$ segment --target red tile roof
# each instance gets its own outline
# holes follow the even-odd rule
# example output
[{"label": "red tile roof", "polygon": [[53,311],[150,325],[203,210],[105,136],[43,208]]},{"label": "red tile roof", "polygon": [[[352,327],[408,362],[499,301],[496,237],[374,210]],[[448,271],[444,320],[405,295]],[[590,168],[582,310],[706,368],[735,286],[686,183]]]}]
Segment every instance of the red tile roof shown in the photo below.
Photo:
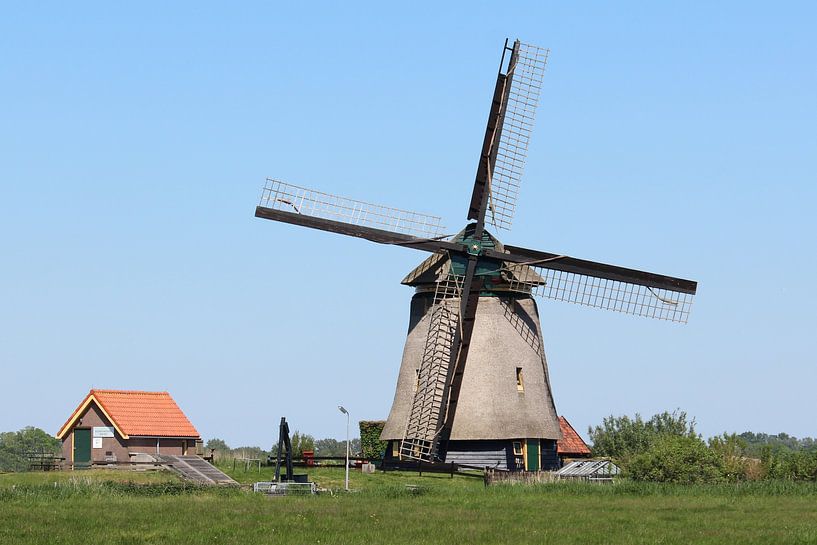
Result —
[{"label": "red tile roof", "polygon": [[587,456],[591,454],[590,449],[575,430],[565,418],[560,415],[559,420],[562,437],[557,443],[557,452],[559,455],[572,456]]},{"label": "red tile roof", "polygon": [[200,438],[199,433],[178,406],[168,392],[156,392],[92,389],[61,429],[56,437],[61,438],[67,433],[92,401],[98,405],[125,439],[131,436],[168,437],[181,437]]}]

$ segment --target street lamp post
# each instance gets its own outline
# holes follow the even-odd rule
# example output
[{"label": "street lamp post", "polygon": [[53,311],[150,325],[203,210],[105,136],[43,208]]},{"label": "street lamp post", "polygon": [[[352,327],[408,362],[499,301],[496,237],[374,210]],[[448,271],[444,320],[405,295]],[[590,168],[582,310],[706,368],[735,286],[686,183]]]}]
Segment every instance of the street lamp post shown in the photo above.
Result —
[{"label": "street lamp post", "polygon": [[345,476],[345,490],[348,491],[349,489],[349,461],[350,453],[349,430],[350,416],[348,410],[343,407],[339,405],[338,408],[341,413],[345,414],[347,418],[346,449]]}]

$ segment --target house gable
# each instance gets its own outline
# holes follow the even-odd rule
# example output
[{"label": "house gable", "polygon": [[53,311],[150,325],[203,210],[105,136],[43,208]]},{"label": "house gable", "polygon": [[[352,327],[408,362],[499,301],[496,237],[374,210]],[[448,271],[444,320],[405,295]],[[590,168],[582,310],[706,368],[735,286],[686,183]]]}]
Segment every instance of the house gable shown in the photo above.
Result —
[{"label": "house gable", "polygon": [[65,437],[76,424],[86,413],[89,408],[93,404],[98,411],[108,420],[123,439],[128,439],[129,435],[123,432],[118,425],[116,421],[105,409],[96,398],[92,390],[75,410],[56,435],[57,439],[63,440]]}]

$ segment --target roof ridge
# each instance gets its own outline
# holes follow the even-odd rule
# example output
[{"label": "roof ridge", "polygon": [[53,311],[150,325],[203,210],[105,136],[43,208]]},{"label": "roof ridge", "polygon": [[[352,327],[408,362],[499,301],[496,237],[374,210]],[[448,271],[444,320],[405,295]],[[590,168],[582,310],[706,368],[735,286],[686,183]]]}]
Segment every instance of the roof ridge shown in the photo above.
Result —
[{"label": "roof ridge", "polygon": [[149,395],[169,395],[169,391],[154,391],[132,390],[108,389],[91,389],[89,393],[122,393],[126,394]]}]

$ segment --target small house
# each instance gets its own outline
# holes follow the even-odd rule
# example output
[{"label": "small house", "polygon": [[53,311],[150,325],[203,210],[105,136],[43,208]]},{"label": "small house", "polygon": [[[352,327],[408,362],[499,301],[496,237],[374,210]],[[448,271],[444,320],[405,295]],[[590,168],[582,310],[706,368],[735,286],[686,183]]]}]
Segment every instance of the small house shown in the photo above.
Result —
[{"label": "small house", "polygon": [[572,460],[583,458],[588,458],[592,455],[589,448],[565,417],[560,416],[559,421],[562,438],[557,441],[557,454],[562,465]]},{"label": "small house", "polygon": [[159,455],[183,455],[195,453],[196,443],[201,440],[199,433],[175,402],[168,392],[156,392],[92,389],[73,412],[57,434],[57,438],[62,441],[62,453],[68,467],[86,467],[94,463],[106,462],[110,463],[129,462],[140,454]]}]

